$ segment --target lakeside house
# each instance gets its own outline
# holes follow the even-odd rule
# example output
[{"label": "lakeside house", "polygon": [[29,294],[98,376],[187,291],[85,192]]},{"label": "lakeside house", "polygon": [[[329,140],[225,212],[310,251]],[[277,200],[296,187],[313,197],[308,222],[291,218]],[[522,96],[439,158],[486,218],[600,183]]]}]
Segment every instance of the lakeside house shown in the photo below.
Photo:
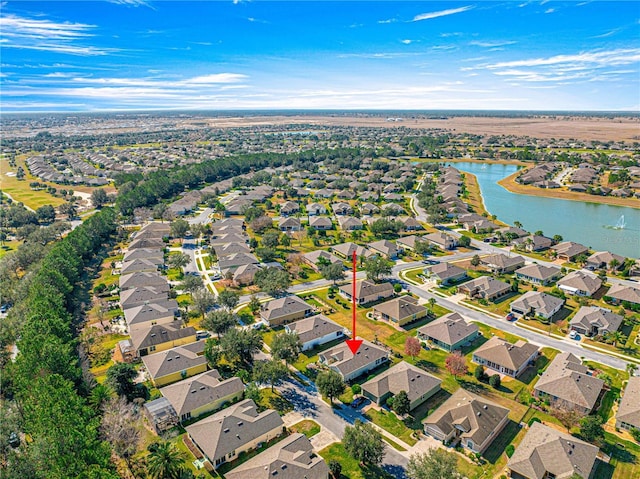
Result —
[{"label": "lakeside house", "polygon": [[613,270],[617,270],[623,267],[626,259],[622,256],[608,251],[603,251],[601,252],[596,252],[587,258],[585,265],[585,268],[593,270],[600,269]]},{"label": "lakeside house", "polygon": [[555,252],[557,258],[561,259],[565,261],[572,261],[578,257],[578,256],[586,254],[588,251],[588,247],[578,243],[567,241],[568,242],[563,242],[551,247],[551,250]]},{"label": "lakeside house", "polygon": [[636,309],[640,304],[640,289],[630,286],[617,283],[610,288],[605,295],[604,299],[608,302],[615,305],[622,305],[631,309]]},{"label": "lakeside house", "polygon": [[481,453],[487,449],[509,421],[508,416],[509,410],[461,388],[456,391],[439,407],[423,421],[424,430],[425,434],[452,446],[459,445],[468,450],[475,453]]},{"label": "lakeside house", "polygon": [[423,326],[417,330],[417,335],[418,339],[431,343],[439,348],[449,352],[461,349],[472,342],[481,335],[478,326],[473,323],[467,323],[465,319],[458,313],[452,312],[441,317]]},{"label": "lakeside house", "polygon": [[473,352],[472,361],[477,364],[482,365],[500,374],[516,378],[526,370],[529,366],[533,364],[539,354],[538,347],[530,343],[520,340],[512,344],[501,338],[494,336]]},{"label": "lakeside house", "polygon": [[557,278],[561,276],[561,269],[554,266],[548,266],[536,264],[534,263],[515,270],[515,275],[518,280],[527,282],[532,284],[545,286],[555,282]]},{"label": "lakeside house", "polygon": [[590,297],[602,287],[603,283],[601,279],[594,274],[585,272],[580,270],[577,270],[570,273],[558,281],[558,287],[569,294],[580,296]]},{"label": "lakeside house", "polygon": [[404,361],[401,361],[384,372],[362,384],[362,394],[378,405],[384,405],[389,397],[396,395],[401,391],[406,391],[410,403],[410,410],[413,410],[435,394],[440,390],[442,381],[416,366],[410,364]]}]

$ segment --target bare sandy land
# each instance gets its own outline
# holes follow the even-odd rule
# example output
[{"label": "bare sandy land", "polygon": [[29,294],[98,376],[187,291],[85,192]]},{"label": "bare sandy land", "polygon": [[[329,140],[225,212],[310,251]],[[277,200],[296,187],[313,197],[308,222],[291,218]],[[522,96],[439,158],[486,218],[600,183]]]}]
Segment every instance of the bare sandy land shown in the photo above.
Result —
[{"label": "bare sandy land", "polygon": [[[221,117],[205,119],[210,126],[218,128],[297,124],[321,126],[347,126],[392,128],[396,127],[438,129],[476,134],[528,136],[538,138],[545,138],[611,141],[640,141],[640,119],[627,117],[612,118],[594,117],[572,117],[568,116],[520,118],[486,117],[453,117],[446,119],[415,119],[407,118],[402,121],[392,122],[382,117],[355,115],[351,116],[325,115],[312,115],[286,116],[273,116]],[[197,119],[202,123],[202,118]]]}]

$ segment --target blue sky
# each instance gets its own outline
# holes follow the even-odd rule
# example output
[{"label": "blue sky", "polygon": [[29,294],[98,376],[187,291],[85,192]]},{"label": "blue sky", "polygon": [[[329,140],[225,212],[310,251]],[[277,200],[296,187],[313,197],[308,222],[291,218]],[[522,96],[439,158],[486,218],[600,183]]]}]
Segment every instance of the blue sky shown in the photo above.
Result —
[{"label": "blue sky", "polygon": [[100,2],[12,1],[0,3],[1,111],[82,111],[160,109],[411,109],[596,110],[640,110],[640,2],[585,1],[563,2],[548,1],[388,2],[294,2],[240,1],[186,2],[117,0]]}]

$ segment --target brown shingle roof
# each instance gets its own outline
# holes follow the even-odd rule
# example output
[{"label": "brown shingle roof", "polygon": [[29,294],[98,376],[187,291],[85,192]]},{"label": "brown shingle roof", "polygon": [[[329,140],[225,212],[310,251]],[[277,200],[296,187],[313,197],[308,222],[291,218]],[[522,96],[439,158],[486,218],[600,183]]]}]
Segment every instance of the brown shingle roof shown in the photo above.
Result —
[{"label": "brown shingle roof", "polygon": [[538,347],[532,344],[520,340],[514,344],[512,344],[501,338],[495,336],[490,339],[473,353],[476,356],[499,365],[503,366],[515,371],[525,364],[534,353],[538,351]]}]

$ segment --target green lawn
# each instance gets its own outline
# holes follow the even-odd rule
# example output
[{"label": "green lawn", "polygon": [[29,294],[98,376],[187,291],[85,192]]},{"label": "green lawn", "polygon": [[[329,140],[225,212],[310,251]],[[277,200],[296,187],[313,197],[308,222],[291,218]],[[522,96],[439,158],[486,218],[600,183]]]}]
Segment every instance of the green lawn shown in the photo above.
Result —
[{"label": "green lawn", "polygon": [[319,424],[312,420],[305,419],[293,425],[289,428],[291,431],[304,434],[308,439],[320,432],[321,428]]},{"label": "green lawn", "polygon": [[612,459],[608,465],[601,465],[598,470],[597,478],[626,479],[635,479],[640,477],[640,445],[624,440],[613,434],[605,432],[605,443],[604,452],[610,455]]},{"label": "green lawn", "polygon": [[356,460],[349,456],[344,449],[342,443],[334,443],[319,452],[319,455],[324,458],[327,463],[334,460],[340,463],[342,467],[342,471],[340,479],[394,479],[394,476],[377,467],[365,468],[361,467]]},{"label": "green lawn", "polygon": [[261,397],[258,403],[259,406],[265,409],[275,409],[281,416],[293,410],[294,408],[293,404],[282,396],[280,392],[276,390],[273,391],[269,388],[262,388],[260,392]]},{"label": "green lawn", "polygon": [[416,444],[417,440],[413,436],[413,430],[407,427],[402,420],[400,420],[393,412],[381,411],[370,409],[364,415],[375,424],[397,437],[404,442],[412,446]]}]

